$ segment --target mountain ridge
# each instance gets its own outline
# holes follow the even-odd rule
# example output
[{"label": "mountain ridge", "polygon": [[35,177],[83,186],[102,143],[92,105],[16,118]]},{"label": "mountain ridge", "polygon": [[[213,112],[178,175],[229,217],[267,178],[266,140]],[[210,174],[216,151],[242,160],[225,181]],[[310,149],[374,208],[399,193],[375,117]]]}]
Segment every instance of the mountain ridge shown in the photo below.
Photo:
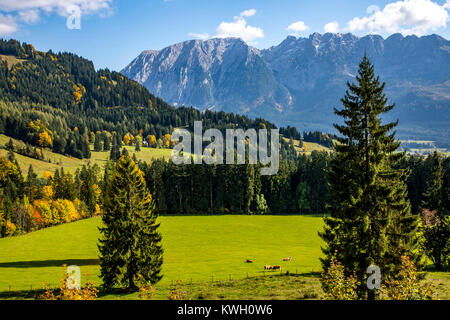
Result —
[{"label": "mountain ridge", "polygon": [[263,117],[280,125],[296,126],[303,130],[314,130],[331,131],[333,122],[338,120],[333,113],[333,108],[340,106],[340,99],[345,93],[347,81],[354,81],[360,59],[366,53],[375,65],[375,72],[380,75],[380,80],[386,82],[386,92],[390,101],[397,103],[397,107],[386,118],[390,120],[400,119],[399,131],[404,138],[423,134],[428,137],[449,137],[448,132],[441,130],[450,124],[450,41],[436,34],[419,37],[394,34],[384,39],[381,35],[368,35],[361,37],[348,33],[327,33],[321,34],[316,32],[307,37],[289,36],[276,46],[260,50],[247,45],[244,41],[234,38],[184,41],[160,50],[148,50],[143,52],[120,72],[124,75],[143,84],[147,89],[175,106],[188,105],[201,109],[221,109],[228,112],[242,113],[252,117]]}]

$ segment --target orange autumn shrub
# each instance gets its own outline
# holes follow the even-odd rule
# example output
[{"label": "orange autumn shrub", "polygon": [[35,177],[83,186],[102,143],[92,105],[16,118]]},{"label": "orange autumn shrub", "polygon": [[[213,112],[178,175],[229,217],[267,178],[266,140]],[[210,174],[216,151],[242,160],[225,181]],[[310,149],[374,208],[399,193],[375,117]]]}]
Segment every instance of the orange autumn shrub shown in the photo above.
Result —
[{"label": "orange autumn shrub", "polygon": [[57,211],[59,216],[59,220],[66,223],[78,220],[80,217],[79,213],[78,213],[74,204],[72,201],[64,199],[57,199],[59,200],[52,201],[52,205],[56,211]]},{"label": "orange autumn shrub", "polygon": [[83,217],[77,207],[81,207],[81,204],[73,202],[67,199],[47,200],[40,199],[33,202],[33,219],[35,219],[36,224],[42,227],[46,227],[69,222],[75,221]]},{"label": "orange autumn shrub", "polygon": [[43,220],[44,224],[43,224],[45,227],[55,225],[61,223],[58,212],[53,208],[50,201],[44,200],[40,199],[42,200],[34,200],[33,205],[39,213]]},{"label": "orange autumn shrub", "polygon": [[67,281],[70,275],[66,274],[60,278],[60,286],[58,290],[47,289],[44,293],[38,296],[37,299],[42,300],[95,300],[97,297],[98,289],[90,282],[85,283],[80,289],[70,288],[67,285]]}]

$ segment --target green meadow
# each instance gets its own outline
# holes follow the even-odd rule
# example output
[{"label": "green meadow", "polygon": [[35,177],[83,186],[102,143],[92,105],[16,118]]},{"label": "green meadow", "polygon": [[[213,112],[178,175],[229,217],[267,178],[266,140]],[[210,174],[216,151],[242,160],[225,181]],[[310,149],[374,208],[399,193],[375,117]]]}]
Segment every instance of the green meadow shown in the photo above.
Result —
[{"label": "green meadow", "polygon": [[[322,225],[322,218],[311,216],[164,216],[160,217],[163,246],[165,251],[163,271],[164,277],[160,284],[169,284],[173,281],[180,280],[184,283],[236,279],[263,275],[263,265],[281,265],[284,272],[288,271],[292,273],[319,271],[321,266],[319,261],[321,241],[317,234]],[[44,229],[21,236],[0,239],[0,292],[10,290],[15,291],[42,288],[44,283],[53,286],[58,284],[63,271],[62,265],[80,265],[82,274],[88,273],[87,278],[97,284],[101,283],[99,277],[97,241],[99,234],[98,229],[102,219],[98,217]],[[286,257],[292,257],[292,261],[286,262],[281,261]],[[246,263],[247,259],[253,260],[253,263]],[[277,273],[268,271],[266,275]]]},{"label": "green meadow", "polygon": [[[322,242],[316,233],[322,228],[323,220],[318,216],[225,216],[163,216],[159,218],[163,240],[164,253],[163,280],[155,286],[156,292],[154,299],[167,299],[177,280],[181,281],[180,287],[186,299],[318,299],[322,294],[318,277],[321,268],[319,260]],[[21,236],[0,239],[0,299],[34,299],[44,286],[57,287],[64,272],[63,265],[77,265],[81,268],[82,282],[90,281],[100,286],[97,244],[99,234],[98,228],[101,224],[101,218],[97,217],[40,230]],[[440,299],[450,299],[450,272],[430,272],[426,279],[434,284]],[[131,294],[118,291],[105,295],[100,295],[99,299],[139,299],[137,292]],[[280,265],[283,271],[263,271],[263,265]],[[281,261],[288,256],[293,258],[288,262]],[[247,259],[253,260],[253,263],[246,263]]]}]

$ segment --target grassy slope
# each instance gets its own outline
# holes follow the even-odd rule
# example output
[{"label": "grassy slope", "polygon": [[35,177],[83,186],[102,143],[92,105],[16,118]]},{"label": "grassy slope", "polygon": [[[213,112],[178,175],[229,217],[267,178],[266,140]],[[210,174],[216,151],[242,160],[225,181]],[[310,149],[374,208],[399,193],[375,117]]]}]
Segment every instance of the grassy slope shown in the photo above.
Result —
[{"label": "grassy slope", "polygon": [[[109,157],[109,152],[96,152],[92,151],[91,159],[84,159],[82,160],[75,158],[62,155],[48,151],[45,151],[46,158],[51,160],[51,163],[16,154],[15,155],[24,174],[27,173],[29,165],[31,164],[36,173],[41,176],[45,171],[49,171],[53,172],[57,169],[63,167],[65,171],[73,173],[84,164],[98,164],[101,168]],[[136,153],[138,159],[149,162],[156,158],[164,158],[168,159],[171,155],[172,150],[168,149],[142,148],[140,152],[135,152],[135,147],[129,146],[124,147],[129,151],[130,154]],[[0,134],[0,148],[4,146],[8,142],[10,138],[7,136]],[[5,156],[8,151],[3,149],[0,149],[0,156]],[[13,143],[16,145],[24,144],[21,141],[13,139]]]},{"label": "grassy slope", "polygon": [[[246,277],[247,273],[251,276],[261,276],[265,264],[280,265],[287,271],[309,272],[320,268],[319,260],[321,240],[316,234],[322,224],[322,219],[318,217],[296,216],[179,216],[170,217],[164,216],[160,218],[165,250],[164,277],[161,284],[169,284],[174,280],[201,282],[211,281],[211,275],[216,280],[229,279],[230,273],[233,279],[241,279]],[[11,290],[23,290],[33,288],[41,288],[43,283],[56,285],[62,272],[61,264],[80,264],[82,273],[89,272],[89,278],[98,283],[97,249],[98,227],[102,221],[99,217],[42,230],[18,237],[0,239],[0,291],[7,291],[11,284]],[[289,255],[294,259],[288,263],[281,260]],[[246,264],[245,259],[253,259],[254,263]]]},{"label": "grassy slope", "polygon": [[[297,154],[305,154],[310,155],[312,151],[330,151],[332,150],[328,148],[317,143],[309,142],[303,142],[306,147],[306,153],[304,148],[300,148],[300,141],[298,140],[293,140],[294,144],[294,148],[297,152]],[[289,138],[282,138],[287,142],[289,142]]]},{"label": "grassy slope", "polygon": [[5,60],[6,60],[7,64],[8,64],[8,68],[10,68],[15,64],[20,63],[27,60],[23,59],[20,59],[15,56],[9,55],[0,55],[0,59]]}]

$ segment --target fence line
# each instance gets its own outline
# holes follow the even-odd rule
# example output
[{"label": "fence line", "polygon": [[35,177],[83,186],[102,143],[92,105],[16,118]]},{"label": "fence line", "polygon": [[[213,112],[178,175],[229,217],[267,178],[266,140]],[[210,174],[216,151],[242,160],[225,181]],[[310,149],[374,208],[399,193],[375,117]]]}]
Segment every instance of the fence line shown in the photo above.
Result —
[{"label": "fence line", "polygon": [[[299,276],[304,275],[310,273],[318,273],[312,269],[310,272],[302,272],[298,273],[298,269],[295,269],[295,273],[288,270],[284,271],[283,270],[277,271],[268,271],[264,270],[259,273],[251,275],[247,272],[243,277],[237,277],[236,274],[229,273],[228,277],[223,275],[224,276],[219,277],[216,275],[212,275],[210,279],[201,280],[197,279],[189,278],[186,282],[180,279],[170,279],[170,285],[174,286],[178,280],[181,285],[198,285],[212,283],[218,283],[230,281],[238,281],[245,280],[253,278],[263,278],[273,276]],[[52,285],[54,284],[45,284],[45,286],[35,286],[31,285],[29,290],[24,287],[20,289],[15,291],[13,285],[8,285],[7,290],[0,291],[0,293],[24,292],[41,291],[49,289],[60,289],[60,284]],[[169,286],[169,281],[161,284],[163,286]]]}]

